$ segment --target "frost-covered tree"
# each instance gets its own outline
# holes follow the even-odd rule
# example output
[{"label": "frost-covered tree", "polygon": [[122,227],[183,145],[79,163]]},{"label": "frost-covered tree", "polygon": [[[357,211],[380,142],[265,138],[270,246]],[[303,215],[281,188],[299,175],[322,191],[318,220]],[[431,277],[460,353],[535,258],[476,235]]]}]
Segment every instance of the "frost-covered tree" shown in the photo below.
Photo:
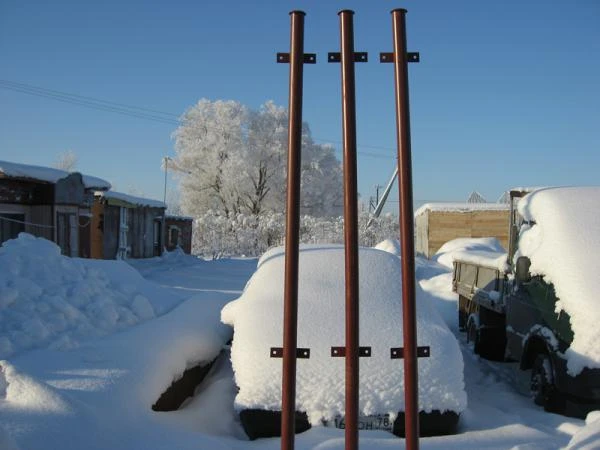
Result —
[{"label": "frost-covered tree", "polygon": [[[176,156],[170,166],[180,175],[181,206],[184,213],[196,217],[201,217],[209,210],[226,217],[236,217],[240,214],[259,216],[267,212],[283,212],[285,205],[287,148],[287,111],[271,102],[265,103],[258,111],[254,111],[235,101],[211,101],[203,99],[184,113],[181,125],[174,133]],[[314,143],[309,128],[305,124],[302,139],[302,205],[304,210],[316,216],[338,214],[342,194],[341,167],[331,147]]]},{"label": "frost-covered tree", "polygon": [[62,152],[58,155],[57,159],[54,165],[55,168],[70,172],[72,172],[76,167],[78,160],[78,158],[75,152],[71,150],[67,150]]}]

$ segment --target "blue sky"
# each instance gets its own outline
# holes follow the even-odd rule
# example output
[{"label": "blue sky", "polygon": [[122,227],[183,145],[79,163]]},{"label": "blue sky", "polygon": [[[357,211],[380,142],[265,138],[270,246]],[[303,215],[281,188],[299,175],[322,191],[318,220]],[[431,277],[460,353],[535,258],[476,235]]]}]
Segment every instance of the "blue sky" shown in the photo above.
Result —
[{"label": "blue sky", "polygon": [[[0,0],[0,79],[172,113],[171,121],[200,99],[234,99],[255,108],[269,99],[287,107],[288,65],[275,64],[275,52],[289,50],[289,10],[306,10],[305,51],[318,53],[319,63],[305,67],[304,116],[316,138],[340,148],[341,132],[340,64],[326,64],[326,52],[339,50],[339,9],[354,9],[356,51],[369,51],[370,63],[356,65],[360,193],[366,201],[375,191],[375,184],[385,185],[395,166],[395,123],[393,99],[393,66],[378,63],[378,52],[392,50],[390,9],[406,7],[409,51],[420,51],[421,63],[410,65],[410,86],[415,207],[426,201],[461,201],[475,189],[494,202],[504,190],[516,186],[580,184],[597,184],[600,153],[600,2],[594,0],[566,2],[533,0],[490,2],[473,0],[388,2],[344,1],[234,1],[212,2],[188,1],[151,2],[133,1],[36,1]],[[162,199],[164,175],[160,167],[161,157],[174,154],[171,134],[176,126],[82,107],[4,88],[0,80],[0,159],[50,166],[64,150],[71,149],[79,156],[78,170],[110,180],[117,189]]]}]

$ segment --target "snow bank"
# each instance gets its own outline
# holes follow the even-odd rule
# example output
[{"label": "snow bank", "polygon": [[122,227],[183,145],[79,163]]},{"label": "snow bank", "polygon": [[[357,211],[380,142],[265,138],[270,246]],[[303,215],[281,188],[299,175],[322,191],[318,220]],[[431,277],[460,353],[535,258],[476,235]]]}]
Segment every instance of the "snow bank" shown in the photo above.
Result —
[{"label": "snow bank", "polygon": [[153,412],[151,407],[165,390],[190,367],[211,361],[221,352],[224,344],[231,336],[231,329],[219,322],[220,310],[230,296],[213,296],[209,298],[201,294],[189,299],[167,314],[126,331],[83,343],[80,347],[69,352],[42,349],[21,354],[8,361],[0,361],[0,379],[5,388],[0,390],[0,448],[4,450],[3,441],[23,450],[52,449],[95,449],[223,448],[204,435],[177,432],[169,428],[168,413]]},{"label": "snow bank", "polygon": [[518,250],[515,259],[522,255],[530,257],[531,263],[530,270],[532,274],[543,275],[546,281],[553,284],[559,300],[556,305],[556,312],[563,310],[569,314],[574,336],[574,340],[566,353],[568,372],[572,375],[576,375],[582,371],[584,367],[600,368],[600,305],[597,282],[600,269],[600,187],[543,188],[526,196],[518,204],[519,212],[529,224],[525,224],[521,231]]},{"label": "snow bank", "polygon": [[180,302],[182,298],[145,280],[132,268],[124,262],[80,259],[67,257],[60,254],[60,248],[48,240],[21,233],[17,239],[5,241],[0,249],[0,351],[0,359],[11,357],[24,350],[40,347],[67,349],[75,347],[82,341],[124,329],[162,314]]},{"label": "snow bank", "polygon": [[432,258],[432,260],[451,269],[453,268],[453,262],[458,259],[464,261],[496,268],[503,271],[508,269],[506,262],[507,255],[505,250],[496,238],[490,237],[488,238],[460,238],[454,239],[444,244],[436,253]]},{"label": "snow bank", "polygon": [[578,432],[573,437],[568,444],[567,449],[578,450],[597,450],[600,446],[600,411],[593,411],[587,415],[585,422],[585,426]]},{"label": "snow bank", "polygon": [[[299,359],[297,365],[297,409],[306,411],[312,424],[323,418],[330,419],[344,412],[344,358],[331,358],[330,347],[344,345],[344,249],[340,246],[301,246],[299,277],[298,347],[310,348],[310,359]],[[241,297],[225,306],[222,311],[222,321],[235,327],[231,358],[238,390],[235,402],[235,409],[257,408],[271,410],[281,410],[281,359],[270,358],[269,348],[282,346],[284,263],[283,248],[268,251],[259,261],[259,267],[247,285]],[[401,283],[400,258],[379,250],[362,248],[360,252],[360,346],[372,346],[372,357],[360,359],[360,414],[389,413],[393,415],[404,409],[403,360],[390,360],[390,347],[402,347]],[[456,340],[417,285],[418,346],[431,345],[431,357],[419,359],[419,402],[421,410],[463,411],[466,406],[463,377],[463,360]]]}]

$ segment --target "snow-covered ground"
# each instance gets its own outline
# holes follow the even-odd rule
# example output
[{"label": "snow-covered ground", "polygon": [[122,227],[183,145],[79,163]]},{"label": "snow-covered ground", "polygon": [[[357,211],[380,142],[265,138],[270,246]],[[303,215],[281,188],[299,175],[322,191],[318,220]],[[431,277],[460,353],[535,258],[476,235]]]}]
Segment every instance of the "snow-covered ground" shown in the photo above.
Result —
[{"label": "snow-covered ground", "polygon": [[[0,450],[72,449],[277,449],[280,445],[278,438],[247,441],[234,411],[235,384],[227,353],[222,355],[198,390],[196,396],[176,412],[153,412],[151,406],[170,383],[187,368],[197,363],[211,360],[218,355],[232,331],[219,321],[221,307],[239,295],[256,266],[256,260],[230,259],[211,262],[176,253],[160,258],[131,262],[136,270],[117,262],[92,262],[55,256],[55,279],[63,278],[62,265],[75,264],[82,278],[64,279],[81,289],[58,290],[51,277],[43,277],[33,270],[18,270],[19,283],[14,285],[6,274],[14,264],[21,264],[37,252],[34,246],[18,245],[22,253],[8,265],[0,259],[0,289],[11,288],[11,302],[0,296],[0,314],[6,313],[6,308],[25,304],[22,319],[28,314],[43,323],[54,323],[56,317],[39,310],[41,305],[53,306],[47,296],[53,296],[70,305],[86,317],[85,308],[96,301],[91,295],[83,305],[75,304],[93,265],[103,274],[92,277],[92,281],[105,280],[103,295],[113,298],[112,304],[118,315],[113,324],[123,324],[99,333],[80,333],[65,347],[54,345],[61,335],[60,330],[45,339],[30,339],[28,347],[21,347],[8,330],[17,330],[19,322],[0,315],[0,337],[11,341],[14,351],[0,363]],[[527,393],[527,383],[512,364],[489,362],[474,355],[461,334],[455,332],[463,354],[468,407],[461,417],[458,435],[421,439],[421,449],[555,449],[559,448],[600,449],[600,413],[591,413],[586,421],[546,413],[532,402]],[[439,264],[417,260],[417,273],[421,286],[432,298],[452,330],[456,329],[456,299],[450,291],[449,269]],[[296,449],[344,449],[343,430],[318,426],[296,437]],[[403,440],[383,431],[363,431],[360,435],[361,449],[402,448]],[[144,296],[155,314],[133,321],[119,321],[120,316],[129,317],[136,295]],[[27,280],[37,285],[36,297],[27,297]]]}]

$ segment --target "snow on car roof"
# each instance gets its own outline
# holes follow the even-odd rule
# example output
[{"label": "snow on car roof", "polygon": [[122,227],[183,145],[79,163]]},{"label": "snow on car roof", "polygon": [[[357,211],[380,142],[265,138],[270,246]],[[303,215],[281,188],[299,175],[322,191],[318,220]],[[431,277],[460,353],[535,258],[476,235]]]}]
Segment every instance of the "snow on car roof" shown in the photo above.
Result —
[{"label": "snow on car roof", "polygon": [[[6,177],[36,180],[55,184],[59,180],[68,176],[70,172],[54,168],[16,163],[5,161],[0,161],[0,174],[4,174]],[[85,188],[90,189],[107,190],[111,188],[111,184],[107,181],[96,177],[82,174],[82,178]]]},{"label": "snow on car roof", "polygon": [[569,314],[574,340],[566,353],[568,372],[573,375],[580,373],[584,367],[600,368],[600,305],[597,286],[598,276],[600,269],[600,187],[567,187],[542,189],[529,194],[519,202],[518,208],[525,221],[532,221],[536,224],[525,224],[520,234],[519,249],[514,260],[522,255],[529,257],[531,261],[530,272],[534,274],[543,275],[545,280],[553,284],[559,300],[556,305],[556,312],[563,310]]},{"label": "snow on car roof", "polygon": [[[301,246],[299,265],[298,348],[310,348],[310,358],[297,360],[297,410],[306,411],[312,423],[344,414],[344,358],[331,358],[330,353],[331,346],[344,346],[344,248],[340,246],[318,246]],[[248,283],[241,297],[225,306],[222,311],[222,321],[235,327],[231,357],[238,391],[234,407],[238,410],[254,408],[272,410],[281,410],[281,385],[282,359],[270,358],[270,347],[282,347],[283,292],[284,288],[284,252],[281,247],[269,251],[260,259],[258,269]],[[372,356],[360,360],[360,414],[389,413],[393,415],[404,410],[403,361],[390,359],[390,347],[402,347],[401,281],[400,258],[381,250],[361,248],[359,254],[360,282],[360,346],[372,346]],[[456,340],[418,285],[417,288],[418,346],[431,345],[431,357],[419,359],[419,403],[422,411],[434,410],[461,412],[466,406],[463,377],[463,360]]]}]

